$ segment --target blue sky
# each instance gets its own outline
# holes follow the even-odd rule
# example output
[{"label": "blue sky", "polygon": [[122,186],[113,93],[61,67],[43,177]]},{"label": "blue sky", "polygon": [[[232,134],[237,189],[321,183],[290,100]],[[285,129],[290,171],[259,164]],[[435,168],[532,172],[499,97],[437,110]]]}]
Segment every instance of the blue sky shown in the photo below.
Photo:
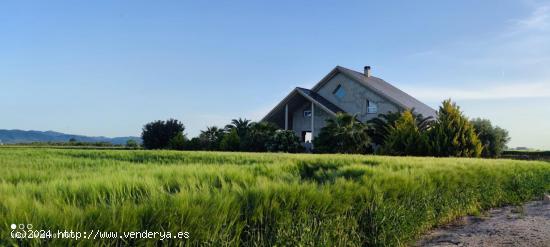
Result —
[{"label": "blue sky", "polygon": [[111,136],[139,135],[143,124],[152,120],[176,117],[185,123],[188,135],[195,136],[208,125],[223,125],[233,118],[242,117],[258,120],[295,86],[311,87],[336,65],[359,70],[365,65],[373,66],[373,75],[383,78],[435,108],[443,99],[452,97],[469,117],[483,117],[510,131],[512,138],[510,145],[550,149],[550,1],[469,0],[465,1],[22,1],[1,1],[0,9],[0,128],[10,129],[54,130],[68,133]]}]

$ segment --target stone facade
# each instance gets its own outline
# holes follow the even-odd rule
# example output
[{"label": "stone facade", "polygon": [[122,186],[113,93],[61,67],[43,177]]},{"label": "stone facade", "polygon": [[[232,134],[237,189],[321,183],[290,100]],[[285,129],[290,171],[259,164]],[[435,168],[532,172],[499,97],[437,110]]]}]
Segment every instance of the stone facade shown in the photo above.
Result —
[{"label": "stone facade", "polygon": [[[395,104],[370,90],[361,84],[341,73],[339,73],[331,79],[322,87],[321,87],[317,93],[338,106],[350,114],[357,114],[358,119],[364,122],[376,117],[381,113],[385,113],[390,111],[395,112],[401,109]],[[377,103],[378,107],[377,113],[367,113],[367,100]],[[339,84],[345,91],[345,96],[341,99],[332,94]]]},{"label": "stone facade", "polygon": [[[312,89],[296,88],[282,101],[261,120],[274,123],[282,128],[288,125],[288,129],[293,130],[299,138],[303,138],[303,132],[311,132],[312,124],[311,116],[304,116],[304,111],[311,110],[311,104],[315,105],[315,109],[313,123],[314,127],[313,134],[313,140],[319,134],[321,129],[326,125],[326,120],[332,117],[339,112],[344,112],[356,116],[360,121],[365,122],[387,112],[397,112],[406,109],[414,109],[426,116],[435,116],[436,111],[409,95],[386,82],[370,75],[370,67],[365,67],[365,73],[358,72],[337,66],[317,84]],[[370,113],[367,101],[376,106],[376,111]],[[288,108],[288,114],[285,113]]]}]

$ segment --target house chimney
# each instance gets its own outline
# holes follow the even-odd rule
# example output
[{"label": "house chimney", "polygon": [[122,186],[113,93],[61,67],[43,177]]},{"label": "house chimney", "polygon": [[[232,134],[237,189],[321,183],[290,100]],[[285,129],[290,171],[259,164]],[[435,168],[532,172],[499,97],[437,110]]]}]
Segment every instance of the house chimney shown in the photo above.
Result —
[{"label": "house chimney", "polygon": [[366,77],[370,77],[371,75],[371,67],[369,66],[365,66],[364,69],[364,74]]}]

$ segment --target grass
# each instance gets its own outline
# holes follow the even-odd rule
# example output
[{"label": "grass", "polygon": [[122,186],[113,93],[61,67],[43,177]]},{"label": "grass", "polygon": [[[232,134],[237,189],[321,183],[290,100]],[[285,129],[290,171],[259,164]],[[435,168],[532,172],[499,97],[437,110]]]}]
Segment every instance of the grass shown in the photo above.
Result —
[{"label": "grass", "polygon": [[[270,246],[398,246],[406,245],[428,229],[467,214],[475,214],[484,209],[531,200],[550,190],[550,166],[547,162],[445,158],[425,158],[343,155],[271,154],[121,150],[95,150],[11,148],[0,148],[0,245],[52,245],[108,246],[123,245],[157,245]],[[80,240],[54,239],[45,240],[35,239],[23,241],[11,238],[9,228],[12,223],[32,223],[34,229],[88,231],[93,229],[104,231],[188,231],[191,237],[187,240],[125,239]]]}]

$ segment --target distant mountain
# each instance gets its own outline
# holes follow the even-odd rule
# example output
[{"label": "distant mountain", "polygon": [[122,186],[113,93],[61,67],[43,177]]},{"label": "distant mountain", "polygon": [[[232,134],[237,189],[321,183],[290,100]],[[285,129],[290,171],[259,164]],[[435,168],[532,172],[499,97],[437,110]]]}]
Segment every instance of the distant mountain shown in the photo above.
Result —
[{"label": "distant mountain", "polygon": [[134,137],[130,136],[126,137],[116,137],[112,138],[100,136],[98,137],[92,137],[88,136],[67,134],[53,131],[36,131],[32,130],[28,131],[20,130],[6,130],[0,129],[0,143],[9,144],[21,143],[40,142],[67,142],[73,138],[77,141],[82,142],[109,142],[113,144],[125,144],[129,140],[134,140],[141,144],[141,140],[142,141],[140,137]]}]

